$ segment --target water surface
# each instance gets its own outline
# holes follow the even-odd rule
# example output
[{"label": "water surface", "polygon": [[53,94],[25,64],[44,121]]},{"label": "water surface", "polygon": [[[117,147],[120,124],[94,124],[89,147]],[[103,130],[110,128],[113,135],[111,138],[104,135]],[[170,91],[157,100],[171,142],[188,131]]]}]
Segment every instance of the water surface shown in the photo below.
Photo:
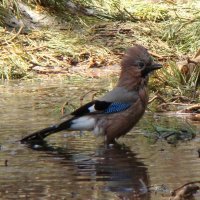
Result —
[{"label": "water surface", "polygon": [[[94,80],[90,79],[86,80],[71,79],[66,81],[60,80],[9,82],[2,82],[0,85],[0,114],[1,118],[0,123],[0,195],[1,199],[89,199],[93,200],[106,199],[112,200],[123,199],[163,200],[169,194],[169,190],[174,189],[190,181],[199,181],[200,177],[200,159],[197,152],[199,146],[200,138],[198,134],[193,140],[185,142],[180,142],[176,145],[167,144],[166,141],[159,141],[156,143],[151,143],[144,136],[144,131],[142,128],[147,123],[159,123],[168,127],[173,127],[174,123],[185,124],[192,123],[186,119],[170,116],[146,113],[139,125],[123,138],[119,140],[119,145],[115,146],[106,147],[103,142],[103,138],[97,138],[88,132],[84,134],[61,132],[47,138],[45,144],[29,146],[22,144],[18,142],[22,137],[34,131],[59,121],[61,115],[60,108],[65,104],[70,104],[66,107],[69,111],[81,104],[113,87],[113,82],[106,80]],[[164,185],[167,191],[147,193],[147,187],[157,186]],[[194,128],[197,133],[200,128],[197,123]],[[194,199],[200,199],[200,195],[198,193]]]}]

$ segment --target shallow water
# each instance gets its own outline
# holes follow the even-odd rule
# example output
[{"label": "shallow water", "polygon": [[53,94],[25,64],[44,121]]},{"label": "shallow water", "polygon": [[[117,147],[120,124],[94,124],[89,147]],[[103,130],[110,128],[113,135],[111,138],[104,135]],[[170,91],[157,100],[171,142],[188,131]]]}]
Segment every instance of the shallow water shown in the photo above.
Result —
[{"label": "shallow water", "polygon": [[[71,109],[80,105],[81,101],[86,102],[94,96],[96,92],[95,88],[103,92],[112,88],[114,84],[107,80],[86,80],[72,79],[67,81],[59,80],[12,82],[2,82],[0,85],[0,128],[0,199],[89,199],[93,200],[106,199],[112,200],[125,199],[161,200],[169,195],[169,190],[172,190],[188,182],[200,180],[200,159],[197,152],[200,140],[199,134],[191,141],[183,142],[179,142],[176,146],[168,144],[164,141],[159,141],[153,144],[147,140],[144,136],[142,128],[148,122],[159,123],[168,127],[173,127],[175,122],[184,125],[192,122],[185,119],[171,116],[146,113],[139,125],[123,138],[119,140],[119,145],[107,147],[103,144],[103,138],[97,138],[90,133],[86,133],[82,135],[78,133],[58,133],[47,138],[45,144],[41,145],[26,146],[17,142],[25,135],[58,121],[61,115],[59,109],[67,102],[72,102],[67,108]],[[156,186],[164,185],[166,189],[158,192],[147,193],[147,187]],[[200,126],[196,123],[193,128],[198,132]],[[195,199],[200,199],[200,194],[196,193]]]}]

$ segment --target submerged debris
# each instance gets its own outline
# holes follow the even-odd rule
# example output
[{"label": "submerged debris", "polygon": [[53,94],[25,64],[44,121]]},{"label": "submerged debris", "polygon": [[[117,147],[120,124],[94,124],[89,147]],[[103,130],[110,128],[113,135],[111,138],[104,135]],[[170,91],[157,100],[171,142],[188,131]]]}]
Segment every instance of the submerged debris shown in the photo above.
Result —
[{"label": "submerged debris", "polygon": [[154,128],[150,133],[146,133],[145,136],[150,139],[154,143],[158,141],[159,140],[164,140],[168,142],[166,143],[172,144],[176,144],[180,141],[188,141],[193,139],[196,135],[193,129],[191,128],[183,129],[185,128],[167,128],[159,126],[153,126]]},{"label": "submerged debris", "polygon": [[171,197],[170,200],[188,200],[192,198],[195,193],[199,190],[200,190],[200,187],[196,184],[200,184],[200,181],[193,181],[195,182],[191,182],[187,183],[180,187],[176,189],[171,193]]}]

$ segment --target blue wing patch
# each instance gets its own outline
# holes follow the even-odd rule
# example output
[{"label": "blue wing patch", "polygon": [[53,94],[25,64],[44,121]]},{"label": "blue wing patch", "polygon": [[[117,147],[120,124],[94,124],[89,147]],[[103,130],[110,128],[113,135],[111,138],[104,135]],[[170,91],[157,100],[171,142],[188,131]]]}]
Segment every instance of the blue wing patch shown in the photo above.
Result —
[{"label": "blue wing patch", "polygon": [[104,113],[105,113],[109,114],[123,111],[129,108],[131,105],[130,103],[126,103],[114,102],[116,103],[111,103],[109,107],[106,109],[105,109]]},{"label": "blue wing patch", "polygon": [[132,104],[130,103],[115,102],[111,102],[101,101],[96,100],[91,102],[90,102],[84,105],[73,112],[71,114],[78,117],[83,116],[89,114],[93,114],[104,113],[109,114],[123,111],[129,108]]}]

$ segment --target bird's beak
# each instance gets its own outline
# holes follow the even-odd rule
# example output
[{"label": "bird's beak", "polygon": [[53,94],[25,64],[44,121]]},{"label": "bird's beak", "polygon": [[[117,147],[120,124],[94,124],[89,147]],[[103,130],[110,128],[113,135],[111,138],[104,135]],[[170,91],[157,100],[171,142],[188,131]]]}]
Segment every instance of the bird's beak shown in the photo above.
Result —
[{"label": "bird's beak", "polygon": [[153,63],[155,62],[152,63],[148,66],[141,71],[143,72],[141,72],[143,77],[147,76],[148,74],[155,70],[162,68],[162,65],[157,63]]},{"label": "bird's beak", "polygon": [[153,70],[157,70],[163,67],[162,66],[162,65],[158,63],[153,63],[151,66],[152,72]]}]

